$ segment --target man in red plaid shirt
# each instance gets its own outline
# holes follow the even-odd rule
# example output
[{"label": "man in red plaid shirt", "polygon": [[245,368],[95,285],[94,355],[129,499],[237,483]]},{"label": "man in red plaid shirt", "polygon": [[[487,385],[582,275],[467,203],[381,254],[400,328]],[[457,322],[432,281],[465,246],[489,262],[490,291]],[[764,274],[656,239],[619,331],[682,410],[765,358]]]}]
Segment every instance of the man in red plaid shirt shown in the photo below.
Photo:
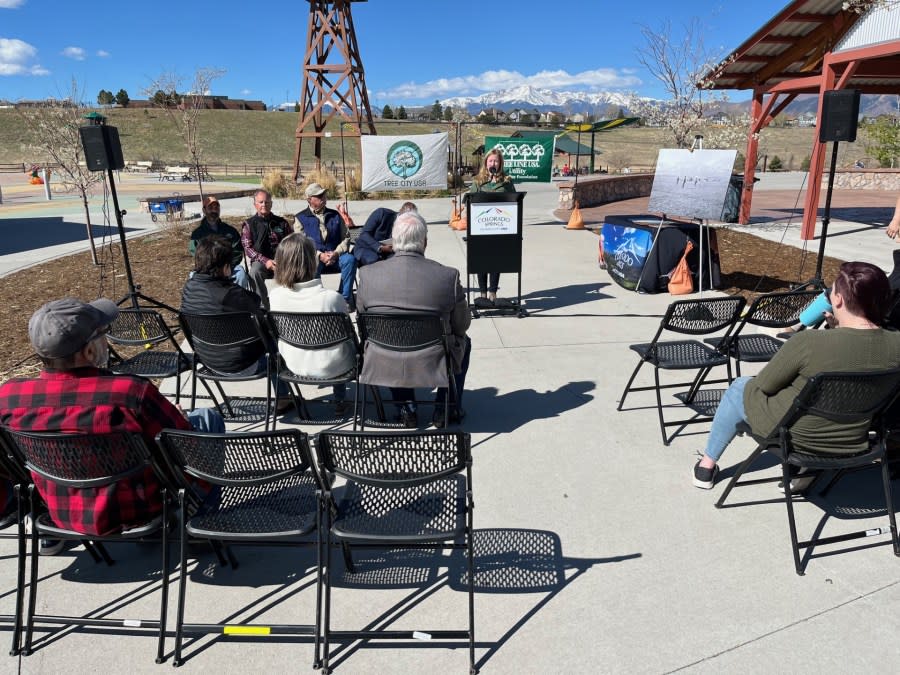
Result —
[{"label": "man in red plaid shirt", "polygon": [[[152,447],[156,435],[162,428],[224,432],[224,422],[218,413],[210,409],[199,409],[186,414],[167,400],[149,380],[136,376],[115,374],[105,369],[109,354],[106,331],[118,314],[118,307],[108,299],[99,299],[87,304],[71,297],[47,303],[35,312],[29,323],[30,340],[44,367],[38,378],[15,378],[0,386],[0,422],[13,430],[100,434],[125,431],[140,432]],[[149,466],[142,473],[127,477],[106,488],[64,488],[33,473],[34,484],[46,504],[51,517],[58,525],[88,534],[103,535],[145,523],[161,512],[160,486]],[[43,541],[42,554],[53,554],[62,548]]]}]

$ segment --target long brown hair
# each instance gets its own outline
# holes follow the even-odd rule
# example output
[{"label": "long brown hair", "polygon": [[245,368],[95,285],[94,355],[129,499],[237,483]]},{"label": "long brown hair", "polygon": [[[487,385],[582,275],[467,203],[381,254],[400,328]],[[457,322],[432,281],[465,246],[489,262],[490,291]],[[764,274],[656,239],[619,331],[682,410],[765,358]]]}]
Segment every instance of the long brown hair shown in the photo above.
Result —
[{"label": "long brown hair", "polygon": [[[497,148],[493,148],[484,155],[481,168],[473,180],[479,185],[492,182],[503,183],[508,182],[509,178],[505,173],[503,155],[501,151]],[[497,156],[499,163],[499,172],[496,174],[491,174],[487,169],[487,159],[492,156]]]}]

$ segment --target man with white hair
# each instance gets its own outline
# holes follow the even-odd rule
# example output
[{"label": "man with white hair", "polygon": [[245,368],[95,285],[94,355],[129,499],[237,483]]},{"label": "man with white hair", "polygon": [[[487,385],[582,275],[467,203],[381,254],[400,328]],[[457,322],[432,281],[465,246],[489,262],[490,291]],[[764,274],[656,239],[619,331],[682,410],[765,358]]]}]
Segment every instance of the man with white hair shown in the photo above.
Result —
[{"label": "man with white hair", "polygon": [[[357,300],[361,311],[390,313],[431,312],[439,313],[450,332],[450,358],[456,386],[456,400],[451,400],[450,423],[459,423],[465,414],[461,402],[472,343],[466,334],[471,318],[460,281],[459,271],[424,257],[427,241],[427,227],[423,217],[413,210],[397,215],[393,227],[393,256],[377,264],[360,267],[360,280]],[[418,358],[412,361],[402,353],[386,351],[373,344],[367,344],[361,380],[383,383],[391,387],[393,397],[400,407],[400,423],[409,428],[416,428],[418,423],[413,387],[424,386],[434,380],[434,368],[439,367],[437,358]],[[438,392],[433,421],[436,427],[443,427],[445,390],[441,388]],[[433,348],[437,357],[443,348],[438,346]]]}]

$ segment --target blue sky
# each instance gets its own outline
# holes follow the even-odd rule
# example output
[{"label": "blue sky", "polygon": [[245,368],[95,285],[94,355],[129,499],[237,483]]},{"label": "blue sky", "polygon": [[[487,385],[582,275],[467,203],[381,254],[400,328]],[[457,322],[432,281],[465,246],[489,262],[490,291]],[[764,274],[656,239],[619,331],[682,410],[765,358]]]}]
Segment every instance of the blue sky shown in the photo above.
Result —
[{"label": "blue sky", "polygon": [[[678,26],[694,17],[701,19],[706,46],[726,53],[734,49],[786,5],[786,0],[758,0],[746,3],[711,0],[646,0],[616,3],[587,0],[580,3],[554,3],[524,0],[510,2],[423,0],[370,0],[353,4],[352,12],[372,107],[424,104],[452,96],[472,95],[525,84],[560,90],[615,90],[662,98],[663,90],[637,62],[634,49],[643,43],[639,24],[657,28],[664,19]],[[14,100],[68,95],[73,77],[87,100],[94,101],[100,89],[126,89],[132,98],[144,98],[142,91],[162,72],[176,72],[187,82],[198,67],[222,68],[226,74],[216,81],[211,92],[237,98],[259,99],[269,105],[299,98],[309,5],[305,0],[270,0],[259,5],[225,0],[213,3],[190,0],[124,0],[114,3],[92,3],[73,0],[0,0],[0,98]]]}]

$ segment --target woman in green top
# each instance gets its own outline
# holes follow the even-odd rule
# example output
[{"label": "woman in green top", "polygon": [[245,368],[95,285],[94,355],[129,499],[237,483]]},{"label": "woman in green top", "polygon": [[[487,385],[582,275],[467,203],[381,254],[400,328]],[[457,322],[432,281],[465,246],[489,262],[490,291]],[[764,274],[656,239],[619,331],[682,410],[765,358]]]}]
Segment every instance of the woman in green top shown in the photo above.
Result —
[{"label": "woman in green top", "polygon": [[[724,394],[715,414],[704,454],[694,467],[693,484],[703,489],[712,489],[718,472],[717,462],[727,446],[737,433],[737,424],[746,421],[757,435],[770,434],[789,409],[809,378],[820,373],[884,370],[900,366],[900,333],[881,328],[891,295],[887,277],[879,267],[863,262],[847,262],[842,265],[830,291],[831,312],[825,315],[833,330],[807,330],[792,336],[756,377],[738,377]],[[866,447],[869,422],[847,425],[807,414],[791,426],[792,438],[797,445],[816,452],[829,453],[855,452]],[[792,481],[791,490],[800,491],[809,483],[809,479]]]},{"label": "woman in green top", "polygon": [[[503,158],[502,153],[494,147],[485,155],[481,169],[475,176],[470,188],[469,193],[488,192],[516,192],[515,188],[503,169]],[[478,273],[479,298],[476,304],[494,304],[499,284],[500,273],[491,273],[490,274],[490,284],[488,284],[488,273]]]}]

